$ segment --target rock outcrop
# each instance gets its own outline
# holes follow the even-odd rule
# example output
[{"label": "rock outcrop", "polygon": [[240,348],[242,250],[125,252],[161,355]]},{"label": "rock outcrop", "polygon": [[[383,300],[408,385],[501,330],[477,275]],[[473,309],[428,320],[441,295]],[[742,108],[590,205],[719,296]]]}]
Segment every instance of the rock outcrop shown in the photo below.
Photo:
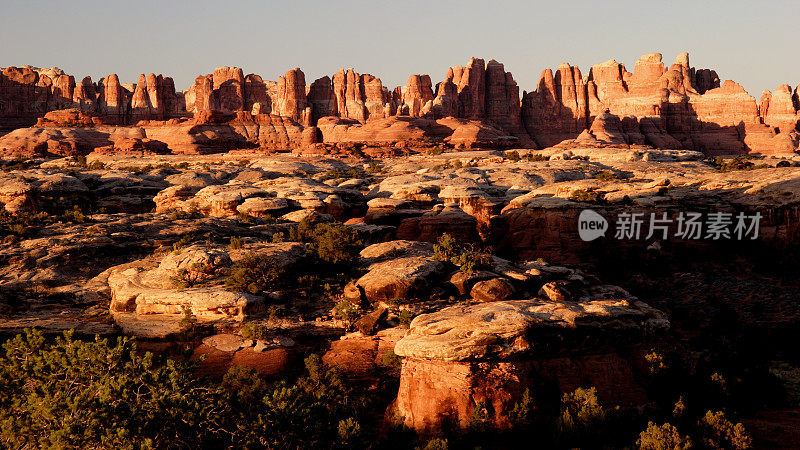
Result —
[{"label": "rock outcrop", "polygon": [[[308,84],[300,68],[290,70],[273,82],[235,67],[218,67],[210,74],[199,76],[186,92],[176,92],[172,78],[143,73],[135,85],[121,84],[116,74],[94,83],[87,77],[76,83],[75,78],[55,68],[6,67],[0,75],[0,129],[10,130],[31,125],[50,111],[74,108],[96,117],[99,123],[121,126],[170,126],[194,120],[193,125],[206,125],[201,152],[253,146],[264,148],[331,151],[336,144],[352,149],[352,144],[383,147],[497,147],[498,141],[524,148],[570,146],[690,149],[712,155],[749,153],[780,154],[796,152],[800,138],[797,91],[783,84],[757,101],[732,80],[721,83],[716,71],[691,67],[687,53],[680,54],[672,65],[665,64],[660,53],[649,53],[637,60],[632,74],[615,59],[591,66],[585,76],[578,67],[563,63],[555,71],[545,68],[534,91],[520,93],[513,75],[498,61],[472,58],[466,66],[452,66],[441,83],[434,84],[429,74],[411,74],[405,86],[389,90],[377,77],[347,68]],[[173,152],[186,153],[191,141],[201,141],[192,127],[170,130],[174,138],[166,144]],[[417,131],[424,126],[407,127],[407,118],[458,123],[468,126],[459,130],[440,122],[437,130]],[[242,123],[270,124],[265,131],[241,128]],[[490,137],[480,135],[487,129],[493,130]],[[620,122],[619,126],[609,123],[615,116]],[[289,132],[287,122],[298,129]]]},{"label": "rock outcrop", "polygon": [[[526,388],[532,388],[544,380],[554,381],[563,392],[587,383],[597,386],[599,396],[611,403],[635,403],[643,398],[644,388],[636,383],[636,363],[605,346],[608,342],[625,343],[633,349],[650,335],[665,330],[669,325],[664,314],[633,298],[622,289],[608,286],[598,286],[591,296],[576,301],[558,302],[538,299],[490,302],[470,306],[460,305],[416,317],[412,322],[408,334],[395,345],[395,353],[404,357],[395,410],[403,424],[418,431],[433,431],[448,425],[466,428],[479,405],[487,405],[489,424],[499,428],[510,427],[509,414]],[[567,354],[571,342],[582,342],[581,355]]]}]

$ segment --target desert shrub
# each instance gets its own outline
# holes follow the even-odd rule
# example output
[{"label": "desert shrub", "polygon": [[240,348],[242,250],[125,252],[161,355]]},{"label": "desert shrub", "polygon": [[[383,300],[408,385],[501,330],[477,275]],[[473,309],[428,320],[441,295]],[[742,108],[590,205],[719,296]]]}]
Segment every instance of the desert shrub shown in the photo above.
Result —
[{"label": "desert shrub", "polygon": [[434,258],[438,261],[448,262],[449,261],[460,253],[460,245],[452,235],[448,233],[443,233],[434,245]]},{"label": "desert shrub", "polygon": [[473,246],[460,244],[453,236],[448,233],[443,233],[434,245],[434,257],[437,261],[448,262],[460,268],[461,271],[468,273],[473,273],[474,271],[490,267],[492,262],[491,251],[486,249],[477,249]]},{"label": "desert shrub", "polygon": [[65,222],[74,223],[83,223],[87,221],[87,219],[81,209],[78,205],[74,205],[72,209],[67,210],[61,215],[60,219]]},{"label": "desert shrub", "polygon": [[645,359],[648,364],[649,373],[655,375],[662,373],[667,370],[667,364],[663,355],[660,353],[654,350],[645,355]]},{"label": "desert shrub", "polygon": [[138,175],[150,173],[155,167],[151,164],[147,164],[142,166],[119,166],[119,170],[130,172]]},{"label": "desert shrub", "polygon": [[328,448],[342,444],[340,437],[344,436],[350,445],[356,445],[357,432],[360,428],[354,414],[353,402],[348,401],[349,394],[337,372],[324,367],[318,355],[312,355],[305,359],[306,374],[294,383],[279,381],[267,391],[260,406],[258,418],[251,426],[250,434],[258,440],[257,443],[268,448]]},{"label": "desert shrub", "polygon": [[34,161],[29,160],[22,156],[17,156],[12,160],[7,162],[0,160],[0,171],[8,172],[9,171],[14,171],[25,170],[35,165]]},{"label": "desert shrub", "polygon": [[246,366],[234,365],[229,368],[222,380],[221,387],[229,393],[231,402],[236,406],[236,410],[243,410],[257,414],[257,407],[267,390],[268,385],[255,369]]},{"label": "desert shrub", "polygon": [[509,160],[514,161],[520,161],[521,157],[518,151],[514,150],[509,150],[504,153],[504,157]]},{"label": "desert shrub", "polygon": [[522,158],[528,161],[535,162],[544,161],[548,161],[551,157],[540,154],[535,154],[529,153],[525,155]]},{"label": "desert shrub", "polygon": [[183,316],[179,323],[179,330],[178,337],[180,342],[186,347],[190,348],[197,344],[199,340],[208,329],[207,326],[201,325],[196,317],[189,307],[183,306]]},{"label": "desert shrub", "polygon": [[724,172],[744,170],[753,170],[774,167],[766,163],[756,164],[749,160],[756,159],[753,155],[741,155],[731,159],[727,159],[720,157],[718,157],[710,161],[718,172]]},{"label": "desert shrub", "polygon": [[578,202],[595,203],[603,203],[604,199],[604,194],[600,192],[595,191],[591,189],[578,189],[571,192],[569,198],[570,200]]},{"label": "desert shrub", "polygon": [[420,449],[424,450],[448,450],[448,440],[440,438],[434,438],[427,442],[425,446]]},{"label": "desert shrub", "polygon": [[11,235],[21,236],[30,234],[42,226],[53,223],[53,218],[45,213],[39,213],[21,212],[12,214],[0,206],[0,235],[6,236]]},{"label": "desert shrub", "polygon": [[192,448],[364,448],[358,416],[361,402],[348,391],[335,371],[324,368],[318,355],[307,357],[305,373],[298,380],[285,380],[269,385],[251,368],[232,367],[219,385],[195,378],[193,363],[153,357],[151,353],[140,354],[131,338],[118,338],[115,345],[99,337],[91,342],[75,340],[70,332],[49,341],[38,331],[28,330],[4,343],[0,364],[0,446],[7,448],[123,448],[127,449]]},{"label": "desert shrub", "polygon": [[477,270],[491,267],[492,258],[490,253],[486,251],[469,248],[464,250],[458,255],[451,259],[451,263],[459,267],[462,272],[469,273],[473,273]]},{"label": "desert shrub", "polygon": [[722,411],[708,411],[700,421],[701,437],[703,444],[710,448],[728,448],[738,450],[751,448],[752,444],[752,440],[742,424],[731,422]]},{"label": "desert shrub", "polygon": [[98,160],[96,160],[89,164],[87,168],[90,170],[104,170],[107,166],[102,162]]},{"label": "desert shrub", "polygon": [[186,247],[191,244],[192,240],[192,236],[187,234],[183,234],[179,240],[173,243],[172,247],[174,252],[178,252]]},{"label": "desert shrub", "polygon": [[179,289],[183,289],[192,287],[213,276],[215,272],[215,268],[213,266],[196,262],[189,267],[188,269],[184,268],[178,270],[175,275],[170,277],[170,280],[173,286]]},{"label": "desert shrub", "polygon": [[563,394],[561,401],[561,408],[557,426],[561,439],[570,442],[575,441],[579,442],[589,436],[596,433],[606,419],[606,411],[600,404],[596,395],[596,388],[592,387],[587,389],[579,388],[572,392]]},{"label": "desert shrub", "polygon": [[264,324],[256,322],[249,322],[240,329],[240,333],[242,337],[246,339],[261,340],[268,338],[270,333],[270,329]]},{"label": "desert shrub", "polygon": [[320,224],[315,227],[312,246],[318,257],[323,260],[335,264],[352,262],[358,258],[358,254],[363,246],[357,232],[353,229],[344,225],[338,224]]},{"label": "desert shrub", "polygon": [[411,310],[407,309],[404,309],[399,312],[398,319],[399,325],[405,328],[409,328],[410,324],[415,316]]},{"label": "desert shrub", "polygon": [[351,322],[357,317],[359,308],[347,299],[345,299],[340,301],[334,306],[333,310],[333,314],[337,317],[348,322]]},{"label": "desert shrub", "polygon": [[443,154],[444,153],[444,149],[443,148],[439,146],[436,146],[430,149],[429,149],[427,153],[430,155],[434,155],[434,156]]},{"label": "desert shrub", "polygon": [[526,388],[521,397],[509,414],[509,419],[512,424],[517,427],[529,425],[533,422],[534,418],[535,406],[533,396],[528,388]]},{"label": "desert shrub", "polygon": [[367,170],[366,168],[366,173],[372,175],[380,173],[383,169],[379,162],[375,160],[371,160],[368,165]]},{"label": "desert shrub", "polygon": [[233,263],[230,274],[225,281],[225,285],[228,289],[241,292],[247,292],[257,295],[261,294],[280,280],[285,274],[285,268],[276,263],[273,259],[263,255],[249,254]]},{"label": "desert shrub", "polygon": [[243,240],[236,236],[234,236],[230,238],[229,248],[233,250],[239,249],[243,248]]},{"label": "desert shrub", "polygon": [[609,182],[610,181],[618,180],[618,179],[617,175],[613,172],[608,170],[604,170],[596,174],[595,177],[597,180]]},{"label": "desert shrub", "polygon": [[341,168],[332,169],[324,173],[320,177],[320,181],[322,181],[340,178],[361,178],[365,175],[364,171],[358,168],[353,167],[349,167],[345,169]]},{"label": "desert shrub", "polygon": [[636,444],[639,449],[646,450],[686,450],[692,448],[692,442],[689,436],[685,436],[680,434],[677,428],[669,423],[665,423],[660,426],[651,421],[648,425],[647,429],[641,432]]},{"label": "desert shrub", "polygon": [[359,422],[354,418],[351,417],[343,420],[340,420],[337,427],[339,442],[341,446],[349,447],[358,443],[361,438],[362,432]]},{"label": "desert shrub", "polygon": [[237,216],[237,221],[240,226],[249,226],[254,225],[256,222],[256,218],[248,214],[243,213],[239,212]]},{"label": "desert shrub", "polygon": [[351,263],[358,259],[360,250],[363,248],[363,244],[357,232],[350,227],[337,223],[324,223],[316,224],[310,220],[305,219],[290,230],[290,240],[308,243],[313,254],[323,261],[334,264]]},{"label": "desert shrub", "polygon": [[74,167],[85,168],[87,167],[87,159],[85,155],[76,155],[72,157],[72,160],[70,165]]},{"label": "desert shrub", "polygon": [[387,350],[384,354],[381,359],[381,364],[388,373],[388,375],[394,378],[399,378],[402,365],[402,357],[398,355],[392,350]]},{"label": "desert shrub", "polygon": [[0,364],[0,441],[8,448],[129,448],[200,447],[213,443],[228,408],[218,400],[219,389],[196,385],[191,375],[191,366],[187,363],[169,360],[161,364],[149,353],[138,355],[133,339],[118,338],[115,345],[99,338],[92,342],[77,341],[69,332],[49,342],[39,331],[26,330],[25,335],[19,335],[4,344]]}]

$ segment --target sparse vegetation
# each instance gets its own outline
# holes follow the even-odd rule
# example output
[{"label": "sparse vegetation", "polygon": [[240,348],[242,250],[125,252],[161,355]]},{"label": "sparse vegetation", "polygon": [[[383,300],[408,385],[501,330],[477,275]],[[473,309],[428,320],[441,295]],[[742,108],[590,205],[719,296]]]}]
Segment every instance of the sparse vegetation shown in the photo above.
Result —
[{"label": "sparse vegetation", "polygon": [[233,366],[220,384],[197,379],[193,373],[193,363],[156,357],[151,354],[138,352],[132,338],[118,338],[115,344],[101,338],[87,343],[76,339],[69,333],[51,340],[36,331],[27,330],[4,344],[0,364],[0,442],[10,448],[153,448],[361,448],[365,445],[359,418],[362,404],[346,387],[336,372],[323,366],[317,354],[306,357],[304,374],[296,380],[282,380],[272,384],[265,383],[253,369]]},{"label": "sparse vegetation", "polygon": [[599,204],[605,202],[605,194],[601,192],[596,191],[592,189],[576,189],[570,193],[569,198],[570,200],[578,202],[593,203]]},{"label": "sparse vegetation", "polygon": [[614,181],[619,179],[615,173],[609,170],[605,170],[596,174],[595,177],[598,180],[607,182]]},{"label": "sparse vegetation", "polygon": [[234,236],[230,238],[229,248],[233,250],[235,250],[243,248],[243,241],[240,237]]},{"label": "sparse vegetation", "polygon": [[490,267],[492,262],[491,249],[477,249],[471,245],[464,245],[458,242],[453,236],[448,233],[444,233],[434,245],[434,259],[439,261],[451,263],[467,273],[472,273],[475,271]]},{"label": "sparse vegetation", "polygon": [[289,239],[293,241],[306,242],[314,254],[323,261],[334,264],[350,263],[356,260],[363,245],[360,238],[355,230],[345,225],[333,223],[321,223],[317,224],[310,220],[305,219],[291,229]]},{"label": "sparse vegetation", "polygon": [[646,430],[640,433],[639,438],[636,443],[637,447],[642,450],[687,450],[693,447],[692,442],[689,436],[685,436],[680,434],[677,428],[669,423],[665,423],[660,426],[650,421]]},{"label": "sparse vegetation", "polygon": [[334,179],[345,178],[349,179],[358,178],[363,178],[365,174],[364,170],[359,168],[353,167],[346,168],[340,168],[332,169],[326,172],[319,177],[320,181],[324,181]]},{"label": "sparse vegetation", "polygon": [[251,254],[247,254],[241,259],[235,262],[232,267],[230,275],[225,279],[225,286],[229,289],[242,292],[247,292],[258,296],[271,288],[286,274],[285,268],[276,263],[273,259],[265,255]]},{"label": "sparse vegetation", "polygon": [[751,161],[758,158],[751,155],[742,155],[730,159],[726,159],[722,157],[718,157],[710,161],[713,166],[715,167],[718,172],[726,172],[744,170],[754,170],[774,167],[766,163],[756,164]]},{"label": "sparse vegetation", "polygon": [[399,325],[403,327],[408,328],[410,325],[414,317],[415,317],[412,311],[408,309],[403,309],[399,312],[398,319]]},{"label": "sparse vegetation", "polygon": [[347,322],[352,322],[357,318],[358,314],[359,308],[350,301],[346,299],[343,299],[334,306],[333,313],[335,316]]},{"label": "sparse vegetation", "polygon": [[269,327],[262,323],[256,322],[248,322],[240,329],[240,333],[243,338],[247,339],[262,340],[268,338],[270,333]]}]

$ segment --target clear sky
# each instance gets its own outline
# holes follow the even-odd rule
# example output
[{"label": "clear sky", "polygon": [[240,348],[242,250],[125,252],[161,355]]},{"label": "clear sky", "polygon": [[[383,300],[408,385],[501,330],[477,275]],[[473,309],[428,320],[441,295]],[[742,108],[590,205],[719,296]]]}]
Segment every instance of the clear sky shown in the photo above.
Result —
[{"label": "clear sky", "polygon": [[187,89],[197,75],[209,73],[217,66],[238,66],[272,81],[292,67],[302,67],[308,82],[344,67],[378,76],[388,88],[404,84],[411,73],[429,73],[434,83],[442,80],[449,66],[466,64],[470,56],[499,60],[512,72],[522,91],[535,89],[541,70],[566,62],[579,66],[585,75],[590,65],[613,58],[625,64],[630,72],[640,54],[662,52],[666,64],[672,63],[679,52],[689,51],[692,66],[717,70],[722,80],[733,79],[758,98],[762,91],[786,82],[794,87],[800,82],[800,0],[701,0],[645,1],[583,0],[561,1],[451,0],[212,1],[0,0],[0,66],[28,64],[41,67],[58,66],[79,79],[88,74],[95,80],[110,73],[118,73],[122,82],[136,82],[139,73],[160,73],[174,77],[178,89]]}]

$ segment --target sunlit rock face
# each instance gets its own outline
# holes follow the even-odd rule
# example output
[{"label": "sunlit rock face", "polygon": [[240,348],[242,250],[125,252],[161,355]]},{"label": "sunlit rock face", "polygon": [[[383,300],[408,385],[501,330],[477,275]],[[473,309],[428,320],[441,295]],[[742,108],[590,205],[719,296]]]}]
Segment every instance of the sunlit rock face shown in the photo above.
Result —
[{"label": "sunlit rock face", "polygon": [[[172,78],[158,74],[141,74],[135,84],[124,84],[113,74],[94,83],[88,76],[80,81],[58,69],[40,69],[28,66],[4,68],[0,76],[0,129],[9,130],[30,126],[50,111],[74,108],[91,116],[93,125],[138,126],[153,130],[146,137],[162,141],[175,153],[214,153],[233,148],[295,149],[334,152],[339,144],[400,148],[441,146],[454,148],[497,147],[543,148],[561,144],[597,147],[648,147],[694,150],[710,155],[754,153],[785,154],[796,152],[799,143],[797,90],[785,85],[764,93],[758,101],[732,80],[722,82],[715,70],[691,68],[688,53],[679,54],[672,65],[665,64],[660,53],[648,53],[637,60],[632,74],[623,64],[611,59],[582,70],[567,63],[542,71],[535,90],[521,92],[511,72],[499,61],[473,58],[464,66],[451,66],[440,83],[427,74],[412,74],[405,85],[390,89],[378,77],[348,68],[310,82],[299,67],[290,70],[273,82],[235,67],[218,67],[210,74],[198,76],[186,92],[176,91]],[[0,142],[5,152],[31,153],[11,142]],[[95,147],[89,146],[73,151],[86,152]]]}]

